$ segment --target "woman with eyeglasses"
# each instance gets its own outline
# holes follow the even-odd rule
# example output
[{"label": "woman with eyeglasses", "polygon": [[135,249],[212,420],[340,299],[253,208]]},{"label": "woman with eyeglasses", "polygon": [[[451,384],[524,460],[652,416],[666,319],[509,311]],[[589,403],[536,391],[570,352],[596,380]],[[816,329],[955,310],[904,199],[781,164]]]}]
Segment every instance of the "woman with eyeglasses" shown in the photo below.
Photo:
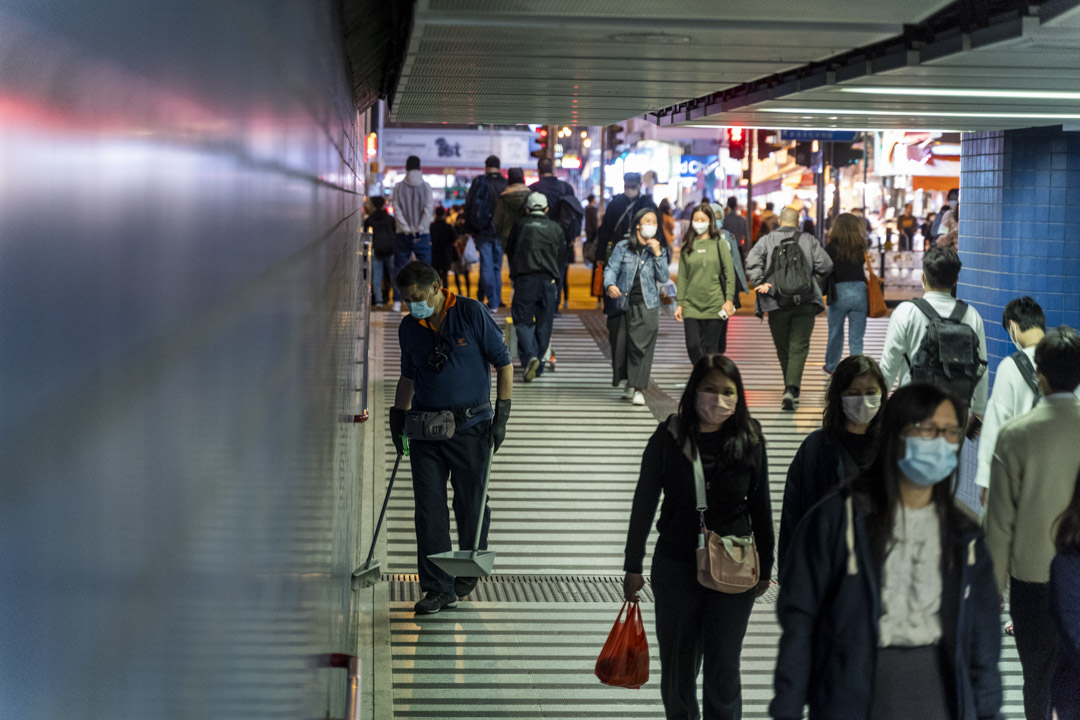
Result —
[{"label": "woman with eyeglasses", "polygon": [[962,432],[957,400],[935,386],[917,383],[900,388],[887,402],[881,421],[880,445],[873,463],[852,486],[830,496],[809,511],[795,534],[781,570],[777,610],[782,630],[770,716],[784,720],[800,719],[808,705],[810,720],[987,720],[999,718],[1001,702],[999,600],[983,532],[960,512],[955,503],[955,475]]},{"label": "woman with eyeglasses", "polygon": [[608,317],[609,340],[611,349],[613,373],[612,385],[617,387],[625,383],[624,397],[640,407],[645,405],[643,391],[649,381],[659,326],[659,292],[656,284],[670,281],[667,250],[658,237],[659,220],[656,210],[646,208],[637,212],[631,220],[629,236],[616,245],[604,270],[604,282],[606,289],[605,313]]},{"label": "woman with eyeglasses", "polygon": [[875,360],[865,355],[853,355],[840,362],[828,383],[822,427],[810,433],[803,442],[788,470],[784,493],[777,555],[779,566],[783,568],[784,558],[800,521],[816,503],[869,468],[877,452],[882,407],[887,394],[886,382]]}]

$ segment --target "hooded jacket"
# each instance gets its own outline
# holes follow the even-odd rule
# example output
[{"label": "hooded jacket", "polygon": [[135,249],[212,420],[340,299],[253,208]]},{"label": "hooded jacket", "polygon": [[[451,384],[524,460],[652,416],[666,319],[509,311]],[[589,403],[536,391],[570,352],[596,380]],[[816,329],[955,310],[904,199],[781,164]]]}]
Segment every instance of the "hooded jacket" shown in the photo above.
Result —
[{"label": "hooded jacket", "polygon": [[522,218],[524,205],[532,191],[523,183],[517,183],[509,186],[500,194],[495,210],[494,223],[504,243],[508,241],[511,231],[516,223]]},{"label": "hooded jacket", "polygon": [[428,234],[433,217],[435,201],[430,185],[424,181],[420,170],[409,170],[403,180],[395,185],[392,195],[396,228],[397,233],[409,235]]},{"label": "hooded jacket", "polygon": [[[798,528],[781,571],[777,611],[782,629],[770,715],[777,720],[795,720],[802,717],[804,706],[809,706],[809,720],[870,720],[881,611],[881,566],[874,558],[866,528],[870,500],[846,487],[815,506]],[[952,553],[954,571],[944,579],[941,609],[944,684],[957,720],[999,720],[1003,685],[998,667],[1001,643],[999,600],[992,565],[982,531],[969,523],[942,538],[942,553]]]},{"label": "hooded jacket", "polygon": [[566,252],[562,229],[553,221],[549,219],[541,212],[534,212],[518,220],[514,225],[505,246],[505,251],[509,259],[510,275],[512,279],[522,275],[544,273],[554,280],[561,278],[561,271]]}]

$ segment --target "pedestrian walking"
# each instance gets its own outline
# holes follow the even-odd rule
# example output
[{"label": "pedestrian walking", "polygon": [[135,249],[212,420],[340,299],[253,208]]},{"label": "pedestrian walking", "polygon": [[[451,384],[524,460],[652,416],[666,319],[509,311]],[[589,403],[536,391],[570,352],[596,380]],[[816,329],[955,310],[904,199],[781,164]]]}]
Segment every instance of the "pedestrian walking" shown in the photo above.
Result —
[{"label": "pedestrian walking", "polygon": [[998,591],[1008,590],[1017,648],[1024,676],[1023,694],[1026,718],[1044,720],[1050,713],[1050,681],[1058,643],[1050,609],[1050,567],[1055,555],[1053,525],[1069,506],[1080,469],[1080,444],[1077,440],[1080,423],[1080,402],[1074,394],[1080,384],[1080,333],[1063,326],[1047,333],[1034,352],[1036,369],[1045,395],[1033,410],[1002,427],[998,435],[993,458],[986,518],[987,537],[994,565]]},{"label": "pedestrian walking", "polygon": [[546,216],[548,209],[547,198],[541,193],[532,191],[526,203],[527,215],[516,223],[510,233],[506,246],[514,292],[512,303],[513,325],[517,334],[518,348],[525,382],[531,382],[544,371],[543,358],[550,343],[554,316],[558,304],[557,281],[562,270],[566,249],[562,228]]},{"label": "pedestrian walking", "polygon": [[525,203],[532,191],[524,183],[524,171],[520,168],[509,168],[507,175],[508,185],[499,196],[496,206],[494,221],[505,251],[505,245],[515,224],[525,215]]},{"label": "pedestrian walking", "polygon": [[1070,504],[1056,524],[1055,545],[1057,554],[1051,564],[1050,587],[1051,615],[1055,625],[1059,649],[1056,669],[1051,680],[1051,704],[1056,720],[1080,720],[1080,628],[1080,475],[1078,475]]},{"label": "pedestrian walking", "polygon": [[957,283],[962,263],[956,253],[949,248],[938,246],[925,253],[922,266],[923,297],[899,305],[890,317],[880,366],[889,388],[897,381],[902,386],[914,380],[937,384],[958,396],[964,404],[963,415],[970,409],[974,415],[968,422],[982,419],[987,406],[986,343],[983,321],[977,310],[950,295]]},{"label": "pedestrian walking", "polygon": [[500,158],[492,154],[485,159],[485,174],[474,178],[467,193],[463,214],[465,218],[465,228],[474,240],[479,256],[480,268],[479,291],[491,312],[495,312],[502,304],[502,261],[503,251],[501,239],[495,223],[495,211],[500,196],[507,187],[507,180],[500,174]]},{"label": "pedestrian walking", "polygon": [[543,193],[548,201],[548,218],[558,224],[563,231],[566,251],[563,255],[563,268],[558,278],[558,294],[564,296],[564,306],[568,308],[569,289],[568,284],[568,267],[574,255],[573,248],[577,237],[581,234],[585,211],[577,198],[572,186],[568,183],[557,178],[554,173],[554,161],[548,157],[541,157],[537,163],[539,180],[530,186],[531,191]]},{"label": "pedestrian walking", "polygon": [[913,214],[913,203],[906,203],[902,214],[897,220],[897,228],[899,235],[899,243],[901,251],[909,251],[914,249],[914,238],[919,226],[918,220]]},{"label": "pedestrian walking", "polygon": [[[699,359],[686,385],[677,412],[658,425],[645,450],[633,503],[625,553],[624,596],[632,603],[644,585],[643,564],[647,541],[662,494],[651,576],[661,671],[661,694],[667,720],[734,720],[742,716],[740,656],[754,600],[769,589],[774,545],[766,448],[760,424],[750,416],[741,377],[735,363],[720,354]],[[752,538],[757,554],[758,571],[756,587],[720,591],[700,584],[696,557],[705,528],[731,542]],[[703,671],[703,712],[698,711],[697,676]],[[704,508],[697,495],[698,476],[701,480]]]},{"label": "pedestrian walking", "polygon": [[435,218],[430,227],[430,231],[432,247],[432,266],[439,275],[443,287],[448,287],[448,274],[457,257],[457,251],[455,247],[456,234],[454,228],[449,225],[446,220],[446,210],[440,206],[435,208]]},{"label": "pedestrian walking", "polygon": [[[435,202],[431,187],[422,177],[420,157],[411,156],[406,159],[406,177],[395,185],[392,194],[396,232],[394,259],[394,269],[401,269],[413,258],[431,264],[431,249],[430,226],[433,219]],[[401,288],[395,286],[395,301],[393,307],[393,312],[399,312],[401,308],[400,296]]]},{"label": "pedestrian walking", "polygon": [[876,362],[866,355],[853,355],[843,360],[830,378],[826,391],[822,426],[805,437],[788,470],[783,499],[778,548],[778,561],[781,568],[800,522],[812,507],[831,493],[845,486],[869,468],[877,453],[881,414],[887,395],[885,381]]},{"label": "pedestrian walking", "polygon": [[617,387],[625,382],[624,398],[639,406],[645,406],[643,390],[648,385],[659,327],[659,294],[657,283],[666,283],[670,278],[667,252],[657,239],[658,219],[655,209],[645,208],[635,213],[630,224],[630,237],[616,244],[604,272],[604,282],[608,299],[605,304],[613,371],[612,385]]},{"label": "pedestrian walking", "polygon": [[607,204],[599,230],[596,254],[597,262],[606,263],[616,244],[629,236],[632,228],[630,223],[640,210],[649,209],[656,211],[655,203],[650,195],[641,192],[642,177],[640,173],[630,172],[623,176],[624,191],[615,197]]},{"label": "pedestrian walking", "polygon": [[[404,453],[403,436],[409,418],[409,446],[415,508],[414,520],[420,587],[425,596],[413,606],[416,614],[429,614],[456,607],[458,598],[467,596],[475,587],[478,578],[451,577],[429,560],[427,556],[452,550],[446,488],[448,477],[454,491],[453,505],[461,550],[472,549],[483,496],[484,478],[491,446],[497,451],[504,440],[511,407],[513,368],[501,331],[480,303],[457,295],[442,287],[437,272],[427,264],[415,260],[400,271],[396,282],[410,311],[397,328],[401,354],[401,373],[389,419],[391,435],[398,454]],[[479,549],[486,549],[491,516],[491,503],[486,504]],[[497,401],[493,412],[490,400],[492,366],[497,370]],[[446,410],[453,414],[455,430],[448,440],[443,433]]]},{"label": "pedestrian walking", "polygon": [[676,223],[674,217],[670,200],[665,197],[659,204],[658,209],[660,220],[660,226],[662,233],[662,244],[666,247],[670,247],[674,244]]},{"label": "pedestrian walking", "polygon": [[1001,701],[999,606],[991,561],[982,531],[956,507],[955,476],[962,428],[956,400],[944,390],[923,382],[900,388],[883,407],[878,452],[870,467],[852,486],[831,495],[811,509],[797,528],[781,567],[777,611],[782,629],[770,715],[779,720],[797,720],[808,706],[810,720],[992,720],[1000,717]]},{"label": "pedestrian walking", "polygon": [[799,399],[802,375],[817,314],[825,310],[822,294],[814,275],[825,276],[833,269],[832,260],[814,237],[797,231],[798,210],[790,207],[782,211],[778,231],[765,235],[751,250],[746,263],[747,278],[757,293],[757,315],[768,314],[768,322],[784,377],[785,385],[781,408],[792,411]]},{"label": "pedestrian walking", "polygon": [[723,223],[723,229],[731,233],[735,238],[738,244],[741,257],[745,258],[750,250],[749,233],[748,224],[746,218],[739,214],[737,200],[734,196],[730,196],[727,201],[727,209],[724,214]]},{"label": "pedestrian walking", "polygon": [[384,304],[383,284],[386,278],[388,287],[392,285],[395,277],[394,262],[396,235],[395,219],[386,211],[386,199],[381,196],[372,196],[370,200],[372,211],[364,220],[364,230],[372,235],[372,263],[370,279],[376,307]]},{"label": "pedestrian walking", "polygon": [[826,374],[833,374],[843,355],[845,320],[848,327],[848,346],[850,355],[859,355],[863,353],[864,338],[869,308],[865,272],[867,265],[866,241],[861,220],[852,214],[845,213],[838,216],[829,235],[829,240],[825,249],[834,264],[828,283],[829,292],[827,313],[828,333],[826,357],[823,369]]},{"label": "pedestrian walking", "polygon": [[737,287],[735,265],[728,242],[722,236],[711,207],[705,203],[695,209],[691,219],[691,224],[682,240],[678,273],[675,318],[684,324],[686,346],[691,363],[695,365],[704,355],[723,354],[726,350],[727,319],[735,313],[734,299]]},{"label": "pedestrian walking", "polygon": [[[471,297],[471,280],[470,273],[472,264],[467,257],[467,249],[470,238],[466,232],[463,214],[455,211],[452,225],[455,235],[454,247],[456,254],[451,268],[454,273],[457,295],[465,297]],[[463,279],[465,284],[465,291],[462,295],[462,283]]]},{"label": "pedestrian walking", "polygon": [[737,311],[742,306],[740,294],[749,292],[749,287],[746,280],[742,250],[735,236],[722,226],[727,219],[724,207],[714,202],[710,206],[715,216],[716,225],[723,239],[727,242],[732,259],[736,276],[736,291],[733,298],[733,304]]}]

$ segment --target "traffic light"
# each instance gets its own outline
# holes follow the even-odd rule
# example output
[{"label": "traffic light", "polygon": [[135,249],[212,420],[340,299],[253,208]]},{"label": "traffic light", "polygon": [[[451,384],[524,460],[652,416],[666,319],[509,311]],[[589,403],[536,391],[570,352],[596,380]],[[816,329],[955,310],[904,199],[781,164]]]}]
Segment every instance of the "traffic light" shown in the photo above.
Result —
[{"label": "traffic light", "polygon": [[537,158],[550,157],[549,146],[550,140],[548,126],[540,126],[536,131],[537,134],[536,141],[539,147],[531,152],[532,157]]},{"label": "traffic light", "polygon": [[831,164],[837,167],[859,164],[863,158],[863,150],[853,148],[851,143],[833,142],[832,147]]},{"label": "traffic light", "polygon": [[744,158],[746,149],[746,133],[742,127],[732,127],[727,129],[729,156],[733,159],[740,160]]},{"label": "traffic light", "polygon": [[606,149],[618,152],[618,148],[626,143],[623,134],[625,127],[618,125],[610,125],[605,128]]},{"label": "traffic light", "polygon": [[756,154],[759,160],[767,159],[773,152],[784,147],[775,142],[779,133],[775,130],[768,130],[760,129],[756,131]]},{"label": "traffic light", "polygon": [[813,154],[811,142],[803,142],[801,141],[796,143],[794,154],[795,161],[797,165],[808,168],[812,167],[813,163]]}]

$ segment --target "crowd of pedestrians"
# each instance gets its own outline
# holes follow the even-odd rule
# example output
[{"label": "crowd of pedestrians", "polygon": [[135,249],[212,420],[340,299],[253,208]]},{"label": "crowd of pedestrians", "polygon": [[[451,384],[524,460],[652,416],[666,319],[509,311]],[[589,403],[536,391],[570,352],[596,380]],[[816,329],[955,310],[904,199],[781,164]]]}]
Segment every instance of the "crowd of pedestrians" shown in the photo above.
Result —
[{"label": "crowd of pedestrians", "polygon": [[[625,548],[624,594],[633,603],[642,589],[650,531],[659,508],[651,576],[659,650],[661,694],[667,719],[731,719],[741,717],[740,658],[754,600],[769,589],[774,563],[779,569],[778,617],[782,629],[770,715],[777,719],[818,718],[981,720],[1001,717],[1001,608],[1008,597],[1022,673],[1027,720],[1080,718],[1080,355],[1080,335],[1068,327],[1047,330],[1043,309],[1029,296],[1008,302],[1001,323],[1016,349],[999,364],[990,395],[985,330],[979,312],[955,296],[962,265],[951,240],[959,211],[954,199],[920,229],[908,206],[897,225],[909,248],[917,231],[947,238],[924,252],[922,296],[892,310],[880,361],[862,353],[869,308],[865,219],[852,212],[832,221],[825,247],[801,226],[797,207],[743,218],[733,197],[725,207],[704,202],[687,207],[681,240],[671,206],[657,207],[635,172],[624,176],[624,188],[601,215],[591,195],[584,206],[542,159],[537,183],[527,187],[520,167],[502,177],[495,156],[474,182],[458,218],[419,202],[419,175],[407,176],[392,218],[376,197],[364,225],[372,234],[378,279],[388,270],[410,313],[398,328],[403,360],[390,425],[396,448],[410,440],[422,598],[417,614],[449,609],[472,591],[477,578],[452,578],[426,558],[451,547],[445,485],[453,484],[461,546],[480,524],[483,549],[492,512],[479,516],[487,452],[502,445],[511,404],[514,369],[493,314],[504,300],[498,279],[505,251],[513,285],[511,312],[524,382],[540,377],[574,242],[583,233],[585,259],[595,266],[592,285],[607,318],[613,383],[633,405],[644,406],[674,250],[679,250],[672,314],[682,325],[692,370],[675,413],[661,423],[644,449]],[[750,290],[758,317],[766,315],[783,377],[782,411],[797,406],[816,316],[828,308],[827,388],[821,426],[806,437],[786,471],[778,538],[774,538],[765,433],[750,412],[740,371],[725,355],[728,322]],[[976,479],[985,513],[983,528],[961,509],[956,498],[961,444],[979,437]],[[480,303],[448,290],[448,270],[462,262],[461,225],[481,264]],[[457,431],[442,439],[432,422],[448,413]],[[495,407],[489,401],[492,367],[498,379]],[[698,676],[703,675],[704,707],[699,709]]]}]

